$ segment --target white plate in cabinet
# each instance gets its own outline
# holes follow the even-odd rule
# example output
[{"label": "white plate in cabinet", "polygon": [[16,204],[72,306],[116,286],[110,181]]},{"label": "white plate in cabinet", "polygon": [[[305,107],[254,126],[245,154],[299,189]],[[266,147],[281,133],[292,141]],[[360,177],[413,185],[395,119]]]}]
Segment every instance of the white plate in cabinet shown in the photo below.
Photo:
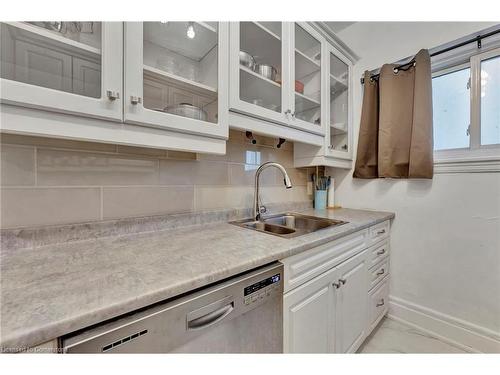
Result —
[{"label": "white plate in cabinet", "polygon": [[284,325],[283,329],[284,353],[332,353],[334,350],[333,333],[334,327],[334,317],[333,308],[334,288],[333,283],[337,281],[337,269],[332,269],[326,272],[284,295],[283,308],[283,313]]},{"label": "white plate in cabinet", "polygon": [[368,230],[362,230],[309,250],[280,261],[284,264],[284,292],[289,291],[335,266],[365,249],[368,236]]},{"label": "white plate in cabinet", "polygon": [[389,256],[390,248],[389,240],[388,239],[375,245],[368,249],[369,255],[369,267],[371,267],[375,265],[383,259]]},{"label": "white plate in cabinet", "polygon": [[386,221],[381,223],[380,223],[371,227],[370,230],[370,243],[375,243],[379,241],[388,237],[389,237],[390,231],[390,221]]},{"label": "white plate in cabinet", "polygon": [[[228,135],[228,70],[229,24],[225,22],[194,22],[195,39],[187,39],[186,32],[189,22],[126,22],[124,27],[125,65],[124,75],[125,79],[124,119],[126,123],[163,129],[176,132],[210,138],[220,140],[219,144],[224,145]],[[184,104],[198,108],[204,112],[204,117],[195,118],[167,112],[165,109]],[[206,149],[204,152],[223,153],[225,148]]]},{"label": "white plate in cabinet", "polygon": [[387,276],[380,284],[369,293],[369,332],[371,332],[375,327],[388,310],[389,286],[389,279]]},{"label": "white plate in cabinet", "polygon": [[386,259],[370,269],[370,278],[369,289],[373,288],[379,282],[386,277],[389,273],[389,258],[386,258]]},{"label": "white plate in cabinet", "polygon": [[[123,28],[121,22],[92,22],[92,32],[71,34],[65,34],[54,31],[26,22],[6,22],[1,24],[2,41],[1,46],[2,67],[0,84],[1,103],[102,119],[122,121],[122,105]],[[22,126],[15,129],[22,133]],[[6,128],[12,128],[11,124],[6,124]],[[45,134],[40,130],[40,135]]]},{"label": "white plate in cabinet", "polygon": [[334,303],[335,307],[335,352],[340,353],[352,353],[356,351],[363,341],[366,335],[367,307],[367,295],[366,291],[367,279],[367,251],[362,252],[338,266],[337,271],[338,280],[334,283],[335,297]]}]

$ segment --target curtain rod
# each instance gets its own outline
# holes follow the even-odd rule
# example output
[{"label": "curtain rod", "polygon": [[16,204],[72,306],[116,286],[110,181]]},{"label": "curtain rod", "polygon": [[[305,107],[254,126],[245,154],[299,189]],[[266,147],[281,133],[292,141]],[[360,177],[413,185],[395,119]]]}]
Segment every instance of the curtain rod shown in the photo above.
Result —
[{"label": "curtain rod", "polygon": [[[459,48],[471,43],[477,42],[477,48],[480,49],[482,48],[481,40],[500,33],[500,29],[497,29],[482,35],[478,35],[475,37],[448,47],[437,51],[430,54],[430,58],[450,51],[454,49]],[[406,63],[399,65],[394,68],[395,71],[402,70],[407,70],[416,63],[413,58],[412,60]],[[371,75],[370,79],[375,80],[379,78],[380,74],[379,73]],[[364,83],[364,76],[360,80],[362,85]]]}]

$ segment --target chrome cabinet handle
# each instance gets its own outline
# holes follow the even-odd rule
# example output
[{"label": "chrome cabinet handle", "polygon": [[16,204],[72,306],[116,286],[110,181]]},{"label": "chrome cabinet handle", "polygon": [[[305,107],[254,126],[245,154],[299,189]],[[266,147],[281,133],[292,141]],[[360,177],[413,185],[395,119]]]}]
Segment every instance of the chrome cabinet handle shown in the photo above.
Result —
[{"label": "chrome cabinet handle", "polygon": [[342,284],[333,282],[332,285],[337,289],[338,289],[342,286],[340,285]]},{"label": "chrome cabinet handle", "polygon": [[347,281],[347,280],[342,278],[338,280],[340,281],[339,282],[343,285],[345,285]]},{"label": "chrome cabinet handle", "polygon": [[120,98],[119,92],[110,90],[107,90],[106,93],[107,98],[111,101],[113,101]]},{"label": "chrome cabinet handle", "polygon": [[137,96],[131,96],[130,99],[131,104],[136,105],[140,103],[142,103],[142,98]]},{"label": "chrome cabinet handle", "polygon": [[382,249],[376,252],[378,253],[375,254],[379,255],[383,255],[385,253],[385,249]]},{"label": "chrome cabinet handle", "polygon": [[385,300],[382,298],[379,303],[376,304],[376,307],[379,307],[384,305],[385,304]]},{"label": "chrome cabinet handle", "polygon": [[385,272],[384,268],[383,268],[378,272],[375,274],[378,276],[383,275]]},{"label": "chrome cabinet handle", "polygon": [[383,230],[380,230],[376,233],[379,234],[384,234],[386,232],[385,229],[381,229]]},{"label": "chrome cabinet handle", "polygon": [[229,303],[229,304],[209,313],[198,318],[187,321],[187,326],[188,330],[202,329],[212,325],[220,321],[226,317],[234,308],[234,302]]}]

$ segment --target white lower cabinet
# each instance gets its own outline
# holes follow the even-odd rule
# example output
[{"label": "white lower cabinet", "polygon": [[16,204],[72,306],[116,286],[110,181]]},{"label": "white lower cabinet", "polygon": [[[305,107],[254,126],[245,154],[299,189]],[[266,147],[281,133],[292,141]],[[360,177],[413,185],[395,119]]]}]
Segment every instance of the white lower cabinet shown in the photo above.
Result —
[{"label": "white lower cabinet", "polygon": [[[377,259],[377,264],[373,265],[373,254],[380,251],[381,246],[388,249],[389,240],[386,236],[383,241],[372,244],[369,236],[365,235],[370,230],[365,230],[310,250],[283,260],[286,285],[283,303],[284,315],[283,333],[285,353],[355,353],[363,342],[387,311],[389,289],[388,267],[389,263],[388,252],[384,252],[385,257],[381,256]],[[328,263],[330,267],[319,274],[313,272],[321,266],[310,267],[306,273],[317,275],[315,277],[306,279],[299,285],[290,282],[286,277],[297,272],[297,268],[304,264],[311,264],[310,260],[322,258],[324,264]],[[390,223],[386,221],[385,225],[388,231]],[[359,239],[364,239],[364,243],[359,243]],[[379,274],[383,268],[385,274]]]},{"label": "white lower cabinet", "polygon": [[336,280],[336,269],[332,269],[295,289],[284,296],[284,353],[325,353],[332,352],[334,345],[332,333],[334,326],[332,318],[333,314],[333,310],[334,288],[333,284]]},{"label": "white lower cabinet", "polygon": [[362,253],[341,264],[337,270],[338,279],[335,291],[335,329],[334,333],[335,339],[335,352],[340,353],[348,353],[355,352],[364,340],[366,332],[366,322],[368,314],[367,301],[367,251],[363,251]]}]

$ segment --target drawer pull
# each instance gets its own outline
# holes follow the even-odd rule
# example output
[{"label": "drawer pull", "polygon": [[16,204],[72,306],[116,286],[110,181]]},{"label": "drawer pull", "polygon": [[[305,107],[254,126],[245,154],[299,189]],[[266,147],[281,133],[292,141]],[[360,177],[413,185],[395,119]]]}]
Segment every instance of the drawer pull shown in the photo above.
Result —
[{"label": "drawer pull", "polygon": [[376,304],[376,307],[379,307],[384,305],[385,303],[384,299],[382,298],[379,303]]},{"label": "drawer pull", "polygon": [[340,285],[342,284],[333,282],[332,285],[337,289],[338,289],[342,286]]},{"label": "drawer pull", "polygon": [[378,276],[383,275],[385,272],[384,268],[383,268],[375,274]]},{"label": "drawer pull", "polygon": [[378,251],[377,252],[376,254],[378,255],[382,255],[385,254],[385,249],[382,249]]},{"label": "drawer pull", "polygon": [[339,281],[342,285],[346,284],[347,280],[342,278],[340,279],[339,280]]},{"label": "drawer pull", "polygon": [[377,234],[380,234],[378,235],[383,234],[386,232],[385,229],[383,229],[378,231],[377,230]]}]

